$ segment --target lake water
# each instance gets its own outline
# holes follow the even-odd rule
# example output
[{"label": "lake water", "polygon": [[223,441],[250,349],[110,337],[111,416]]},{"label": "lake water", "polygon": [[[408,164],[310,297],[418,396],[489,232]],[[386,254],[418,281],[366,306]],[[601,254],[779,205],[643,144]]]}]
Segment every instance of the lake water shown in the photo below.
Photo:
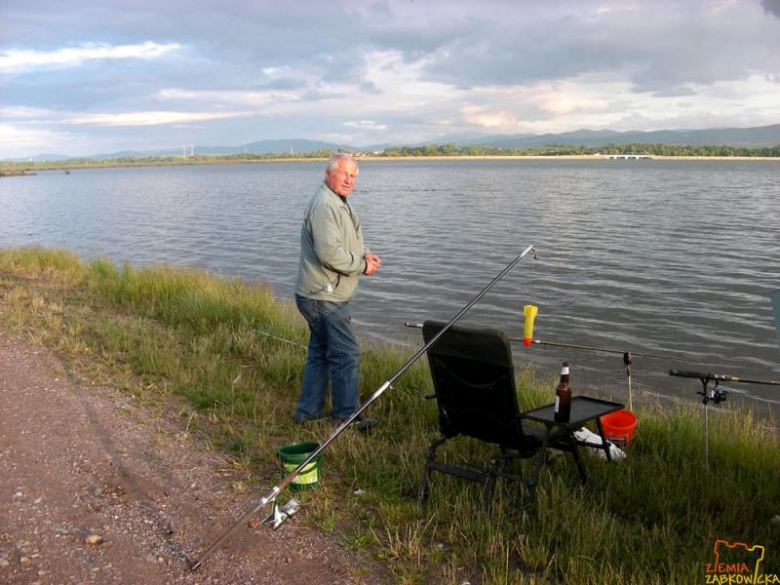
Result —
[{"label": "lake water", "polygon": [[[755,379],[780,379],[780,357],[769,293],[780,288],[780,162],[654,161],[457,160],[364,162],[352,201],[360,214],[368,246],[382,257],[382,269],[375,277],[363,278],[353,306],[360,336],[419,347],[421,333],[402,324],[432,318],[447,321],[525,247],[535,245],[537,261],[528,256],[467,315],[463,322],[501,328],[511,336],[522,336],[522,306],[539,305],[534,337],[542,340],[640,352],[688,354],[686,362],[636,357],[632,372],[635,394],[695,401],[700,382],[668,377],[669,367],[707,371]],[[323,176],[323,163],[275,163],[269,164],[79,170],[0,179],[0,248],[34,244],[71,249],[86,259],[102,256],[139,266],[162,263],[203,267],[225,275],[271,283],[280,298],[291,298],[297,266],[301,213]],[[622,356],[546,347],[514,348],[518,361],[532,361],[554,376],[563,359],[571,361],[574,389],[595,388],[625,400],[627,388]],[[763,413],[780,400],[780,387],[732,384],[727,388]]]}]

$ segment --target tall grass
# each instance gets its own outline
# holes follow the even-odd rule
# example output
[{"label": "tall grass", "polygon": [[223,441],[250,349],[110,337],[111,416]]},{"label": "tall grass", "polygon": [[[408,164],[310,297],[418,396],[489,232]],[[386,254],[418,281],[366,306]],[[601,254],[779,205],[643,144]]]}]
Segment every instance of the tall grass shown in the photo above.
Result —
[{"label": "tall grass", "polygon": [[[365,551],[387,562],[398,583],[657,583],[703,583],[716,538],[766,546],[765,573],[780,573],[780,460],[777,437],[747,411],[727,411],[711,415],[710,466],[705,469],[700,405],[667,409],[652,404],[637,410],[641,426],[624,462],[609,465],[588,457],[589,482],[583,488],[569,459],[556,457],[544,468],[535,505],[514,485],[500,482],[491,511],[482,512],[480,487],[437,475],[428,505],[421,510],[415,499],[426,446],[437,433],[435,405],[422,397],[432,391],[426,364],[420,361],[371,408],[380,424],[370,436],[346,432],[326,450],[321,487],[301,494],[308,514],[295,517],[336,535],[348,549]],[[0,320],[6,328],[54,347],[75,372],[122,387],[145,403],[163,405],[179,399],[183,429],[205,433],[224,454],[227,465],[245,475],[242,482],[264,490],[280,478],[275,449],[288,442],[324,439],[334,428],[327,422],[298,426],[291,420],[305,358],[306,326],[289,305],[276,301],[269,290],[197,271],[159,267],[140,270],[100,260],[86,264],[68,252],[37,249],[0,250]],[[392,347],[366,347],[361,374],[361,394],[366,397],[396,372],[409,356]],[[550,402],[552,380],[530,369],[522,371],[518,383],[523,408]],[[442,451],[451,460],[488,458],[493,448],[457,438]]]}]

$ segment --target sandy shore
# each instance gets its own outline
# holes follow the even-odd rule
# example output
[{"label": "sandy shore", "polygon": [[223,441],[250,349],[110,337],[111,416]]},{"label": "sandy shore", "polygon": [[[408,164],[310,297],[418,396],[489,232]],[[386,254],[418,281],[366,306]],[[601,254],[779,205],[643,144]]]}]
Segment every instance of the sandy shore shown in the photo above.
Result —
[{"label": "sandy shore", "polygon": [[[2,171],[12,169],[11,175],[33,174],[38,171],[74,169],[136,167],[202,165],[256,164],[277,163],[300,163],[305,162],[321,164],[328,158],[275,158],[252,160],[222,160],[216,159],[200,160],[184,159],[180,162],[172,161],[156,162],[87,164],[49,163],[34,163],[27,166],[19,164],[7,167],[0,166],[0,176],[4,176]],[[523,155],[447,156],[406,156],[390,157],[365,155],[357,157],[360,162],[383,162],[387,163],[417,161],[458,161],[462,162],[500,160],[512,161],[539,160],[559,160],[596,161],[614,160],[607,155]],[[708,157],[682,156],[640,155],[643,160],[706,161],[755,162],[780,162],[780,157],[742,157],[712,156]],[[637,159],[616,159],[621,162],[637,162]],[[33,171],[28,174],[23,171]]]}]

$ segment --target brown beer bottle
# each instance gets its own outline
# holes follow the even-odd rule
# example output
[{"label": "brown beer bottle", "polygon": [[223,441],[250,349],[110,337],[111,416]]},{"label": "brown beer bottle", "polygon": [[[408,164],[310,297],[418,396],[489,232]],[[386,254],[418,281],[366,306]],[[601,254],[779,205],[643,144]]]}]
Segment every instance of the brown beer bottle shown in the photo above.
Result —
[{"label": "brown beer bottle", "polygon": [[556,390],[556,394],[554,410],[554,418],[556,422],[568,422],[570,418],[571,391],[569,383],[569,362],[563,362],[561,370],[560,380]]}]

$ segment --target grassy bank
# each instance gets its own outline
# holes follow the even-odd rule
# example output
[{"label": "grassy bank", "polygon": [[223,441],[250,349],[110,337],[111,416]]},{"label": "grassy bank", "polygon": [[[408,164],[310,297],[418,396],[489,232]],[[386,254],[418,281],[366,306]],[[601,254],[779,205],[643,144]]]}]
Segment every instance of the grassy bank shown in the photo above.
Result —
[{"label": "grassy bank", "polygon": [[[590,483],[583,489],[568,458],[557,458],[543,471],[536,505],[530,505],[513,485],[501,484],[491,512],[483,514],[477,486],[437,477],[428,506],[421,511],[415,500],[426,445],[436,434],[435,404],[421,398],[432,390],[426,366],[421,360],[369,412],[381,423],[370,436],[346,432],[325,452],[323,484],[315,491],[301,493],[308,514],[295,517],[333,534],[347,548],[385,560],[398,583],[654,583],[705,583],[705,563],[712,562],[715,539],[766,546],[763,572],[780,574],[780,524],[772,520],[780,513],[780,454],[777,440],[746,411],[711,416],[710,469],[704,470],[700,404],[668,411],[649,406],[639,412],[640,428],[624,462],[610,465],[589,458]],[[176,409],[186,430],[205,433],[245,479],[234,486],[237,491],[265,491],[279,479],[275,451],[280,445],[301,440],[322,440],[333,428],[326,422],[302,428],[291,422],[306,351],[276,337],[305,345],[308,330],[292,308],[276,301],[270,291],[203,273],[165,268],[135,269],[100,260],[86,264],[68,252],[34,249],[0,251],[0,327],[53,347],[77,376],[117,385],[147,404]],[[407,356],[390,347],[366,347],[361,375],[362,396],[374,391],[402,365]],[[523,371],[518,382],[522,408],[550,402],[554,379]],[[487,457],[493,449],[455,441],[447,457]],[[223,527],[204,527],[204,545]]]}]

